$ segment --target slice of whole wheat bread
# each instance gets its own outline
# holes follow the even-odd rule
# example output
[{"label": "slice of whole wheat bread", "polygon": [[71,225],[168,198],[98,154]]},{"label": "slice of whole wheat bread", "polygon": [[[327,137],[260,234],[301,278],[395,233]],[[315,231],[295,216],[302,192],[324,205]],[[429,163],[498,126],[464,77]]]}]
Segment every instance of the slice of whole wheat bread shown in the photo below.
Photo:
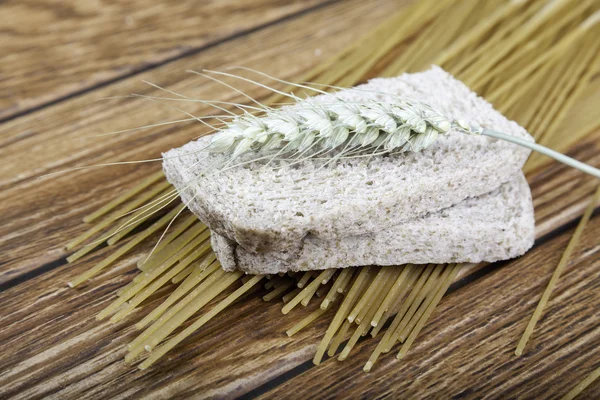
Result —
[{"label": "slice of whole wheat bread", "polygon": [[[274,163],[278,168],[265,168],[258,162],[207,176],[201,174],[222,162],[230,155],[211,154],[201,151],[211,139],[205,137],[164,154],[163,168],[169,181],[174,184],[183,200],[194,213],[216,233],[225,239],[255,253],[278,251],[291,260],[298,257],[306,241],[315,238],[326,240],[380,231],[435,211],[447,208],[468,198],[490,192],[508,180],[521,169],[530,151],[518,146],[486,137],[466,134],[453,130],[438,139],[431,147],[417,153],[407,152],[385,157],[377,156],[367,162],[363,159],[349,159],[332,163],[327,168],[318,168],[322,164],[309,160],[292,167]],[[435,67],[425,72],[384,79],[375,79],[358,88],[379,93],[351,90],[340,91],[335,95],[350,101],[364,101],[374,98],[385,102],[386,92],[418,100],[438,108],[448,117],[460,119],[512,135],[532,140],[523,128],[503,116],[488,103],[440,68]],[[331,102],[331,95],[316,96],[316,101]]]},{"label": "slice of whole wheat bread", "polygon": [[389,265],[464,262],[490,262],[513,258],[523,254],[532,246],[535,238],[534,216],[530,190],[522,173],[518,173],[511,180],[489,194],[467,199],[451,207],[374,233],[352,236],[339,239],[321,239],[313,237],[306,239],[300,257],[288,261],[277,252],[253,253],[217,234],[211,236],[214,250],[226,270],[240,269],[248,273],[261,274],[272,274],[280,272],[314,270],[369,265]]}]

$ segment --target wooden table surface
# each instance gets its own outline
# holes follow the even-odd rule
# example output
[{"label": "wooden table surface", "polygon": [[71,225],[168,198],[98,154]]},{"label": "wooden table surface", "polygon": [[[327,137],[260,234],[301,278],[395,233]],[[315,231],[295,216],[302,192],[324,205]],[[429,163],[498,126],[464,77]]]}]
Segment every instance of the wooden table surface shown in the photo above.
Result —
[{"label": "wooden table surface", "polygon": [[[154,163],[83,170],[57,175],[37,177],[77,165],[152,158],[201,134],[203,127],[193,122],[101,137],[94,135],[181,118],[177,110],[140,99],[110,97],[139,93],[156,95],[159,91],[143,83],[144,79],[195,98],[230,100],[237,96],[185,70],[243,65],[291,80],[364,34],[402,5],[403,1],[279,1],[271,0],[150,3],[142,0],[112,1],[11,0],[0,3],[0,362],[0,398],[55,398],[59,399],[211,397],[308,398],[560,398],[600,364],[600,223],[596,211],[522,357],[513,355],[517,343],[598,181],[555,163],[528,175],[534,198],[538,231],[535,247],[520,259],[464,271],[448,292],[405,359],[398,362],[392,354],[383,357],[368,375],[361,369],[377,343],[363,339],[345,363],[331,358],[315,368],[310,361],[327,324],[323,319],[289,339],[284,333],[304,311],[282,317],[279,304],[265,303],[254,295],[216,318],[146,372],[124,363],[125,345],[137,335],[132,325],[143,311],[118,324],[95,321],[95,314],[113,300],[116,290],[131,280],[141,251],[127,256],[112,269],[74,290],[65,283],[94,264],[103,251],[71,266],[66,261],[65,241],[84,230],[81,218],[159,167]],[[570,156],[600,167],[600,132],[594,132],[569,151]],[[600,398],[600,382],[595,382],[581,394],[581,398]],[[252,96],[265,99],[267,92],[242,85]],[[205,105],[193,104],[186,110],[198,114],[207,113]]]}]

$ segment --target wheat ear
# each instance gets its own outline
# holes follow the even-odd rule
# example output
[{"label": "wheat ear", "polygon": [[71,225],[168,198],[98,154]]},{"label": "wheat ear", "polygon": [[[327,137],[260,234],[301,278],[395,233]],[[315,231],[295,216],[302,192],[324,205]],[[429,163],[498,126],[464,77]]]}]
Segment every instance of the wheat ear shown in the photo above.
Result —
[{"label": "wheat ear", "polygon": [[[243,80],[270,89],[291,99],[295,104],[291,107],[277,109],[265,107],[264,112],[258,115],[247,113],[234,117],[213,135],[211,142],[206,148],[206,152],[228,154],[229,158],[220,171],[238,166],[233,162],[245,153],[254,152],[258,158],[244,161],[244,165],[253,161],[269,159],[301,160],[312,159],[326,160],[326,164],[343,158],[369,157],[407,151],[418,152],[432,145],[440,135],[455,130],[467,134],[478,134],[509,142],[531,149],[600,179],[600,170],[533,142],[445,116],[441,111],[423,102],[384,93],[386,100],[370,99],[360,102],[350,102],[339,97],[336,92],[331,94],[331,99],[325,102],[316,101],[281,92],[247,78],[224,72],[206,71],[205,72]],[[313,89],[304,85],[295,85],[299,88]]]}]

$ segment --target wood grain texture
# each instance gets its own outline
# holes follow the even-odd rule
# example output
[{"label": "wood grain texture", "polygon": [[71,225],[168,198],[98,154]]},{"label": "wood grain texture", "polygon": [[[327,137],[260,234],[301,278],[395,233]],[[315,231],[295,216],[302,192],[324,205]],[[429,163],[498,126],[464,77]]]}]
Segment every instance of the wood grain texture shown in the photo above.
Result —
[{"label": "wood grain texture", "polygon": [[[165,398],[231,398],[246,394],[268,398],[347,397],[512,398],[561,397],[598,365],[600,342],[599,320],[600,292],[600,224],[597,216],[592,219],[522,358],[511,354],[573,230],[573,224],[585,207],[598,182],[555,162],[528,175],[536,210],[538,244],[520,260],[463,270],[453,291],[446,296],[404,360],[395,361],[395,353],[384,356],[369,375],[361,370],[376,342],[361,340],[347,361],[329,360],[314,368],[309,362],[327,325],[325,317],[290,339],[283,333],[310,310],[300,308],[283,317],[280,304],[265,303],[253,294],[202,328],[145,373],[123,362],[125,346],[138,333],[130,326],[160,302],[160,296],[153,297],[135,314],[117,325],[96,321],[94,315],[114,299],[115,291],[130,281],[136,272],[135,261],[152,246],[151,241],[78,289],[67,289],[65,282],[92,266],[109,250],[104,249],[73,265],[64,264],[65,241],[86,229],[81,218],[159,167],[154,163],[77,171],[38,179],[41,175],[80,165],[157,157],[162,151],[184,143],[206,131],[200,124],[191,122],[110,136],[89,136],[183,117],[176,109],[139,99],[98,100],[136,92],[151,95],[165,95],[141,82],[147,80],[199,99],[241,100],[215,83],[185,73],[185,69],[246,65],[283,78],[293,78],[357,38],[400,6],[401,2],[351,0],[328,5],[246,35],[242,35],[194,54],[0,124],[0,285],[4,284],[0,299],[0,398],[32,399]],[[569,155],[600,167],[600,131],[596,131],[570,150]],[[177,104],[193,114],[204,115],[210,111],[201,104]],[[600,398],[598,381],[584,391],[582,398]],[[260,100],[269,93],[245,85],[239,86]],[[270,2],[247,2],[249,13]],[[122,60],[106,60],[102,71],[109,71]],[[52,85],[41,91],[60,89],[64,79],[56,79]],[[282,11],[285,2],[272,2]],[[74,14],[63,22],[73,25]],[[173,37],[172,44],[186,39]],[[147,62],[140,53],[138,62]]]},{"label": "wood grain texture", "polygon": [[293,1],[255,0],[242,3],[230,0],[160,2],[139,0],[85,1],[68,2],[57,0],[15,0],[0,2],[0,120],[42,105],[166,62],[186,54],[193,54],[203,48],[325,3],[325,0],[297,0]]}]

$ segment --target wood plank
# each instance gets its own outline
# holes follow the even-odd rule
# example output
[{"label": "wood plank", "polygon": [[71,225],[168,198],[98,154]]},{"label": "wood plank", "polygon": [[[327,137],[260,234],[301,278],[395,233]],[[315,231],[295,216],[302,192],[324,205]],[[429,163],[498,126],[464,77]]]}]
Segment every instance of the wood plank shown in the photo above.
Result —
[{"label": "wood plank", "polygon": [[[597,367],[600,356],[600,315],[597,311],[600,307],[600,219],[597,215],[589,224],[539,323],[521,358],[514,356],[516,345],[572,233],[571,229],[518,259],[492,271],[479,280],[445,296],[404,360],[395,360],[398,348],[382,357],[370,373],[362,373],[362,368],[376,345],[375,340],[365,340],[358,345],[349,359],[341,363],[333,358],[289,380],[264,394],[261,398],[280,398],[292,393],[299,398],[308,398],[318,393],[320,398],[334,398],[340,393],[349,398],[397,398],[401,392],[403,398],[442,398],[481,399],[530,398],[559,399]],[[600,382],[595,382],[584,391],[580,398],[600,398]]]},{"label": "wood plank", "polygon": [[16,115],[71,95],[195,52],[212,44],[274,22],[328,2],[323,0],[294,1],[254,0],[241,3],[229,0],[198,2],[189,0],[173,2],[149,2],[141,0],[101,2],[68,2],[52,0],[19,0],[0,2],[0,77],[0,120]]},{"label": "wood plank", "polygon": [[[0,125],[0,138],[6,139],[5,146],[0,148],[0,212],[3,216],[0,237],[2,281],[14,278],[65,255],[62,247],[69,238],[87,228],[81,222],[81,218],[159,166],[155,163],[94,169],[35,179],[40,175],[79,165],[160,157],[160,152],[183,144],[207,131],[200,123],[191,122],[116,135],[100,137],[88,137],[97,134],[182,118],[180,111],[140,99],[96,100],[137,92],[158,96],[164,94],[140,82],[145,79],[200,99],[241,100],[228,90],[213,82],[184,71],[205,66],[218,69],[232,64],[249,66],[284,78],[296,76],[325,57],[338,51],[400,6],[395,2],[361,2],[355,0],[334,5],[281,25],[277,25],[208,50],[194,57],[186,58],[77,98]],[[196,115],[204,115],[214,111],[199,103],[180,105]],[[260,98],[268,95],[268,91],[241,85],[251,94]]]}]

